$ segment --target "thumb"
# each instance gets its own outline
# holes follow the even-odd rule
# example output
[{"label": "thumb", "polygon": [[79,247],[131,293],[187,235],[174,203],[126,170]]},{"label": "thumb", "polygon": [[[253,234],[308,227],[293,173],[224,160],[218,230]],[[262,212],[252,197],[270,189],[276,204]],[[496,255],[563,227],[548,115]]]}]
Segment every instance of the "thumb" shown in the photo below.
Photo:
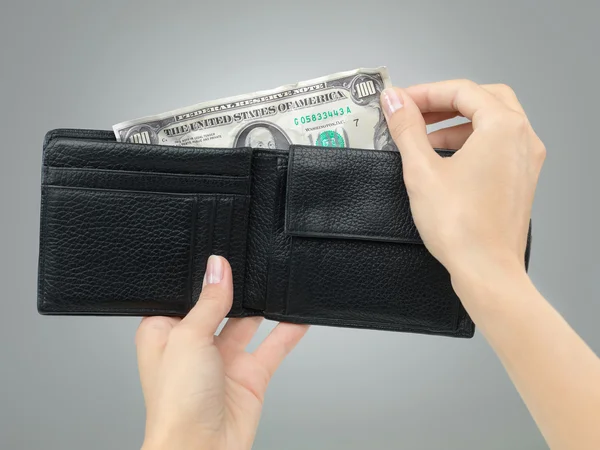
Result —
[{"label": "thumb", "polygon": [[433,149],[428,139],[426,125],[420,110],[409,95],[401,89],[396,87],[391,87],[382,91],[380,100],[384,113],[392,138],[400,151],[404,165],[415,165],[432,164],[438,156]]},{"label": "thumb", "polygon": [[182,320],[181,325],[190,325],[196,330],[198,335],[204,338],[212,338],[220,324],[225,318],[232,306],[233,293],[232,274],[230,265],[226,259],[220,256],[212,255],[208,259],[203,284],[202,291],[196,304]]}]

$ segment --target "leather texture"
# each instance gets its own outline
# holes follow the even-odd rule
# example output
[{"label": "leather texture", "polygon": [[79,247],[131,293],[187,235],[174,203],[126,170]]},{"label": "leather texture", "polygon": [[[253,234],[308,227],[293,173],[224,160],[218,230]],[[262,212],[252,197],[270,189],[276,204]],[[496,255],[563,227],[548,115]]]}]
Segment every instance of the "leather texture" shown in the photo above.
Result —
[{"label": "leather texture", "polygon": [[[206,260],[211,253],[227,257],[233,269],[234,303],[227,317],[262,316],[272,320],[319,325],[376,329],[468,338],[474,335],[474,325],[453,290],[447,270],[426,250],[412,219],[398,152],[293,146],[288,150],[171,147],[116,142],[111,131],[58,129],[46,134],[43,157],[38,295],[38,311],[42,314],[77,315],[185,315],[199,297]],[[528,265],[530,249],[530,232],[525,258]],[[448,158],[453,152],[438,150]]]}]

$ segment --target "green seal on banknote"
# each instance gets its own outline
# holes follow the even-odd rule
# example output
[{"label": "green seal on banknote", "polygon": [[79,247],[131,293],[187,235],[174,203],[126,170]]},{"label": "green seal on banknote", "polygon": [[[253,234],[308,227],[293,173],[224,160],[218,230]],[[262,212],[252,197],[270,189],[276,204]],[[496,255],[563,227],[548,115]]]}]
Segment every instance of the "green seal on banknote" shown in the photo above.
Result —
[{"label": "green seal on banknote", "polygon": [[327,130],[320,133],[316,140],[315,146],[334,147],[338,147],[342,148],[346,146],[344,139],[338,132],[331,130]]}]

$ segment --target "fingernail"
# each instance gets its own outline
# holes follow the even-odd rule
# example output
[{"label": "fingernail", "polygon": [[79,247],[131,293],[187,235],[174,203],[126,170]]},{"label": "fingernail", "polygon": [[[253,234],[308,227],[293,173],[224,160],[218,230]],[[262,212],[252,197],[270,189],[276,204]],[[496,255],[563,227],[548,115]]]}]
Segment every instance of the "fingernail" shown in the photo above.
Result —
[{"label": "fingernail", "polygon": [[385,113],[389,116],[393,114],[396,111],[402,108],[403,106],[402,100],[394,88],[387,88],[382,91],[381,100],[382,105]]},{"label": "fingernail", "polygon": [[223,266],[222,259],[215,255],[211,255],[208,259],[205,273],[203,282],[203,286],[207,284],[217,284],[221,282],[223,275]]}]

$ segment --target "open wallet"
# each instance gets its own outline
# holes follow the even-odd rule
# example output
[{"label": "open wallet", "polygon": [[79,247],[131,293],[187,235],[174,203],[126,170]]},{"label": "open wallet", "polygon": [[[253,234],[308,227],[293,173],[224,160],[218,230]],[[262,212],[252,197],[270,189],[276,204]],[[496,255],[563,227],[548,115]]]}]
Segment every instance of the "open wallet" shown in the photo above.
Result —
[{"label": "open wallet", "polygon": [[[289,149],[215,148],[178,147],[117,142],[112,131],[58,129],[46,134],[43,156],[37,310],[42,314],[69,315],[184,316],[199,298],[208,255],[217,254],[227,258],[232,268],[234,288],[233,305],[227,317],[263,316],[276,321],[418,333],[467,338],[473,337],[475,326],[452,288],[449,273],[426,249],[413,222],[403,177],[401,159],[398,151],[319,147],[292,145]],[[525,259],[528,266],[531,234],[530,228]],[[453,151],[437,150],[442,156],[451,157]]]}]

